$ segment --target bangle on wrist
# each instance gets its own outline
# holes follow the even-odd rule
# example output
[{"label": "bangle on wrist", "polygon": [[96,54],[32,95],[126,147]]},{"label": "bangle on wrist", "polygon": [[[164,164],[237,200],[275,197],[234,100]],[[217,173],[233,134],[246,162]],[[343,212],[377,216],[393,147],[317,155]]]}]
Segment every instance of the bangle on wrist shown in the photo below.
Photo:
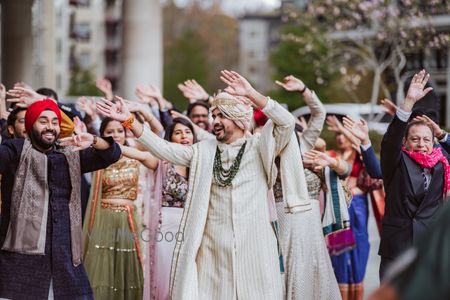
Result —
[{"label": "bangle on wrist", "polygon": [[131,130],[134,122],[135,120],[134,116],[135,115],[131,114],[130,115],[125,121],[121,123],[123,127],[124,127]]},{"label": "bangle on wrist", "polygon": [[299,91],[301,93],[299,94],[304,94],[305,90],[306,92],[307,87],[305,84],[303,89]]}]

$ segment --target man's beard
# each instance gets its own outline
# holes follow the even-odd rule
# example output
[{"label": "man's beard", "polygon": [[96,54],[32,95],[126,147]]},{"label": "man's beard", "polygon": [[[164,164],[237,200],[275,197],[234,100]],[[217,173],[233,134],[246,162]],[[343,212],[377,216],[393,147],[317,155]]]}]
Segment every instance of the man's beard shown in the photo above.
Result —
[{"label": "man's beard", "polygon": [[207,122],[202,121],[198,121],[196,124],[196,125],[205,130],[208,130],[209,126],[209,123]]},{"label": "man's beard", "polygon": [[227,141],[231,135],[230,132],[226,131],[225,130],[225,126],[221,125],[215,125],[213,131],[215,135],[217,140],[221,142]]},{"label": "man's beard", "polygon": [[[58,140],[59,136],[55,130],[45,130],[41,132],[35,131],[37,130],[32,130],[31,133],[30,137],[33,143],[40,148],[45,150],[49,149],[55,145],[57,140]],[[46,140],[43,136],[43,135],[49,133],[54,134],[54,138],[51,142]]]}]

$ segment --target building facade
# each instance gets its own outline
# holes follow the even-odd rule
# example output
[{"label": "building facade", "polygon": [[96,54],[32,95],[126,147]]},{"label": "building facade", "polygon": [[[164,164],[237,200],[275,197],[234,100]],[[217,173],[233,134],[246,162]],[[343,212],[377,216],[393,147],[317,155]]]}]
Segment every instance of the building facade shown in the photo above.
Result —
[{"label": "building facade", "polygon": [[135,85],[141,83],[152,83],[162,87],[162,34],[161,5],[158,0],[50,0],[46,1],[30,0],[3,0],[0,5],[0,25],[1,29],[0,48],[0,79],[9,89],[16,81],[24,81],[36,88],[44,86],[55,89],[60,95],[65,95],[69,87],[71,73],[77,68],[91,71],[96,78],[104,77],[110,79],[116,92],[125,97],[133,97]]},{"label": "building facade", "polygon": [[[271,14],[251,14],[243,16],[239,21],[239,68],[243,75],[248,77],[255,86],[264,91],[268,91],[275,88],[272,78],[272,72],[269,59],[271,51],[277,46],[280,39],[280,30],[286,17],[291,11],[303,8],[308,2],[308,0],[282,0],[280,9]],[[418,49],[413,53],[409,53],[406,57],[407,61],[403,73],[402,79],[406,79],[410,75],[422,69],[426,69],[431,75],[431,82],[434,87],[434,91],[438,96],[441,102],[435,107],[440,107],[439,111],[440,115],[440,123],[450,129],[450,95],[450,75],[450,47],[441,49],[426,48]],[[428,21],[436,32],[450,32],[450,15],[447,9],[443,11],[433,11]],[[348,32],[335,32],[335,38],[343,38],[349,34]],[[360,31],[354,33],[360,35]],[[365,36],[365,38],[370,38],[370,36]]]}]

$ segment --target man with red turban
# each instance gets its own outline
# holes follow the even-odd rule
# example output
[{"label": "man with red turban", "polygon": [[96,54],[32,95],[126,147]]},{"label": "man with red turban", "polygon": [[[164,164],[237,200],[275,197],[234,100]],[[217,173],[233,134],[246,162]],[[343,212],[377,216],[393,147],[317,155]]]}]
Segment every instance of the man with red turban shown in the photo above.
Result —
[{"label": "man with red turban", "polygon": [[[25,126],[29,139],[13,139],[5,141],[0,147],[0,164],[2,202],[0,233],[0,299],[50,298],[85,299],[93,299],[92,291],[81,260],[82,250],[81,234],[82,230],[81,215],[80,182],[81,174],[105,168],[119,159],[121,154],[120,149],[112,139],[102,139],[86,133],[64,139],[63,143],[58,143],[61,121],[61,112],[55,102],[49,99],[34,102],[29,106],[25,116]],[[61,148],[62,145],[72,145],[76,148]]]}]

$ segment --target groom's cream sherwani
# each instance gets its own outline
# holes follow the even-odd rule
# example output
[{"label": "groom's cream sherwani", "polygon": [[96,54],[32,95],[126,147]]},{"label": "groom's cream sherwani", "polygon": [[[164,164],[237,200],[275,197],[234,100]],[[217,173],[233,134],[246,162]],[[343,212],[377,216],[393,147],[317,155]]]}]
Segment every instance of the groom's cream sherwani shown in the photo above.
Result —
[{"label": "groom's cream sherwani", "polygon": [[[180,227],[184,239],[177,242],[173,257],[170,288],[173,299],[271,299],[282,299],[281,277],[277,249],[276,238],[269,222],[267,194],[272,170],[268,167],[291,139],[295,122],[291,114],[271,99],[263,110],[273,122],[273,131],[266,130],[262,133],[240,139],[231,144],[222,144],[215,140],[205,140],[191,146],[185,146],[166,142],[159,138],[146,127],[139,140],[158,158],[189,167],[189,190]],[[247,143],[239,170],[230,187],[221,187],[213,181],[213,165],[216,147],[220,148],[223,166],[228,169],[235,159],[240,148],[246,140]],[[273,150],[269,151],[261,141],[273,140]]]}]

